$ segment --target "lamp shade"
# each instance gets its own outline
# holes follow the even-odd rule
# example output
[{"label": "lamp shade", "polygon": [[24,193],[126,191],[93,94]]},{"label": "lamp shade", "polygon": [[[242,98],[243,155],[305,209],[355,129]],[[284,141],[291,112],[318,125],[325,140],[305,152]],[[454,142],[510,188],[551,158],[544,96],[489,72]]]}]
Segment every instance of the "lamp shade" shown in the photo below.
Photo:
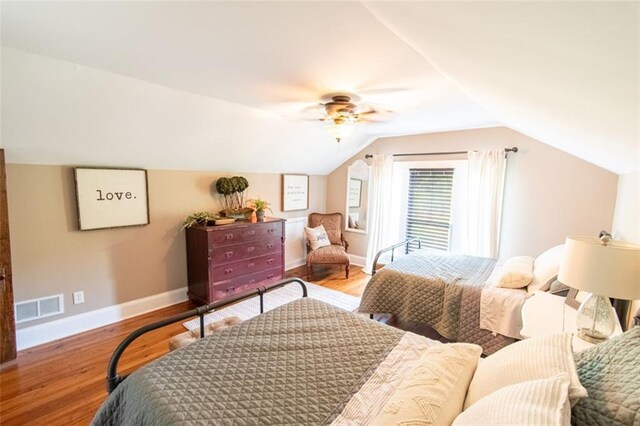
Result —
[{"label": "lamp shade", "polygon": [[566,238],[564,252],[559,271],[558,280],[564,284],[573,288],[600,295],[620,299],[632,300],[640,299],[640,245],[611,240],[605,246],[598,238],[592,237],[570,236]]}]

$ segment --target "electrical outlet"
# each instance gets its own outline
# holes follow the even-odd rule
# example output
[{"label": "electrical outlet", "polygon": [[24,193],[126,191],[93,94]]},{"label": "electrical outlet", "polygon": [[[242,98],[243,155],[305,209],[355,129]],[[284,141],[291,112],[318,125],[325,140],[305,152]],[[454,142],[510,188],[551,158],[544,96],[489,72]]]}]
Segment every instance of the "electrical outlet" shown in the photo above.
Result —
[{"label": "electrical outlet", "polygon": [[78,291],[73,293],[73,301],[74,305],[83,304],[84,302],[84,292],[82,291]]}]

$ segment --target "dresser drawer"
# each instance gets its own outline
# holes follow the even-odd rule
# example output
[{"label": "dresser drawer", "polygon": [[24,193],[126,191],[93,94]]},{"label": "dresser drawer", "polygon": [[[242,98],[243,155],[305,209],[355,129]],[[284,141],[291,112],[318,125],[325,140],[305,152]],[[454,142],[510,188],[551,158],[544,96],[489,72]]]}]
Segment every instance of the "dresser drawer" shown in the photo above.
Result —
[{"label": "dresser drawer", "polygon": [[224,264],[217,264],[211,267],[211,281],[220,281],[225,280],[239,276],[249,274],[263,270],[279,267],[282,265],[282,253],[279,251],[267,255]]},{"label": "dresser drawer", "polygon": [[241,260],[279,252],[282,250],[283,244],[280,236],[259,241],[224,247],[217,247],[210,249],[209,256],[209,261],[215,264],[220,264],[233,262]]},{"label": "dresser drawer", "polygon": [[280,238],[283,234],[283,222],[274,222],[272,223],[257,223],[250,226],[238,226],[226,228],[224,226],[219,228],[213,229],[209,232],[209,242],[211,246],[223,246],[263,239],[276,236]]},{"label": "dresser drawer", "polygon": [[282,268],[275,268],[243,276],[236,277],[231,279],[219,282],[215,282],[211,285],[210,296],[213,300],[220,300],[230,296],[254,289],[260,286],[263,286],[282,279]]}]

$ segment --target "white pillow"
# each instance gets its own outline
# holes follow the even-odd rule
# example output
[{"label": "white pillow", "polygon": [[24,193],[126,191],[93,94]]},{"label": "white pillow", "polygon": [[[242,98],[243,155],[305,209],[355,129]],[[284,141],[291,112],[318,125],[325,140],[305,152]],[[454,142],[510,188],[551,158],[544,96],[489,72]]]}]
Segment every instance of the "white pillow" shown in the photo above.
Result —
[{"label": "white pillow", "polygon": [[482,351],[482,347],[472,344],[458,343],[440,345],[431,347],[426,350],[413,368],[407,373],[391,396],[383,405],[371,425],[395,425],[414,424],[449,425],[461,413],[467,389],[475,370]]},{"label": "white pillow", "polygon": [[314,228],[306,227],[304,229],[308,240],[310,244],[311,250],[315,250],[318,248],[331,245],[328,235],[323,225],[322,224]]},{"label": "white pillow", "polygon": [[510,258],[503,264],[497,286],[504,288],[510,288],[514,289],[526,287],[533,279],[533,270],[534,258],[529,256],[517,256]]},{"label": "white pillow", "polygon": [[587,396],[587,391],[580,383],[577,372],[572,349],[572,336],[569,332],[562,334],[550,334],[523,340],[510,345],[498,351],[486,358],[477,368],[468,390],[465,402],[465,409],[484,397],[499,389],[510,385],[528,381],[548,378],[561,374],[568,374],[570,380],[569,395],[572,406],[579,399]]},{"label": "white pillow", "polygon": [[570,380],[566,374],[561,374],[551,378],[525,382],[508,386],[494,392],[478,401],[458,416],[453,423],[453,426],[472,425],[570,425],[571,409],[568,397],[568,391]]},{"label": "white pillow", "polygon": [[536,290],[544,291],[548,291],[552,282],[556,279],[559,271],[560,265],[564,250],[564,245],[558,245],[544,252],[535,259],[533,267],[533,280],[528,287],[528,294],[533,294]]}]

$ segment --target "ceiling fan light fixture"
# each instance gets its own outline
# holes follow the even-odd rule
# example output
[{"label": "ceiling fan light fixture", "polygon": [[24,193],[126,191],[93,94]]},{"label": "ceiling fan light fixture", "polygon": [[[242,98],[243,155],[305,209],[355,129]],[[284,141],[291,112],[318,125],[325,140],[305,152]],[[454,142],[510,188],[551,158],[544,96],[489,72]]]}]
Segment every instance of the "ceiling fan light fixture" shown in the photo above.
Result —
[{"label": "ceiling fan light fixture", "polygon": [[353,124],[346,122],[339,123],[333,122],[325,126],[325,128],[328,132],[330,134],[335,138],[338,143],[343,139],[349,136],[353,132],[354,128]]}]

